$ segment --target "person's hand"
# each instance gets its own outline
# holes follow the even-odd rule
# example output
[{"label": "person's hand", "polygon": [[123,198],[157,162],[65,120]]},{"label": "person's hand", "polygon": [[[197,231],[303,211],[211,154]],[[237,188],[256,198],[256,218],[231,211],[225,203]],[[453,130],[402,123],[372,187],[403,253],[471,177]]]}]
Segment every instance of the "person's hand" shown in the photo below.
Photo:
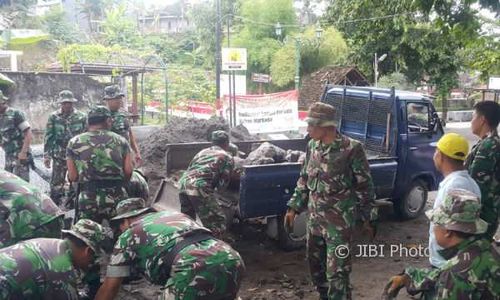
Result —
[{"label": "person's hand", "polygon": [[140,154],[141,153],[136,153],[135,158],[135,166],[137,167],[141,166],[143,161],[142,162],[142,158]]},{"label": "person's hand", "polygon": [[284,218],[284,226],[286,230],[291,231],[293,230],[293,224],[297,213],[296,212],[296,211],[290,208],[289,208]]},{"label": "person's hand", "polygon": [[364,221],[363,226],[362,232],[366,233],[371,241],[373,241],[376,235],[376,228],[375,224],[372,224],[368,221]]},{"label": "person's hand", "polygon": [[396,297],[401,289],[409,284],[409,279],[408,275],[404,274],[402,275],[398,275],[391,277],[384,290],[383,294],[383,298],[386,299],[392,299]]},{"label": "person's hand", "polygon": [[44,157],[44,165],[46,168],[50,168],[51,166],[51,161],[50,157]]},{"label": "person's hand", "polygon": [[27,160],[28,156],[27,158],[27,152],[21,151],[18,155],[18,159],[22,162]]}]

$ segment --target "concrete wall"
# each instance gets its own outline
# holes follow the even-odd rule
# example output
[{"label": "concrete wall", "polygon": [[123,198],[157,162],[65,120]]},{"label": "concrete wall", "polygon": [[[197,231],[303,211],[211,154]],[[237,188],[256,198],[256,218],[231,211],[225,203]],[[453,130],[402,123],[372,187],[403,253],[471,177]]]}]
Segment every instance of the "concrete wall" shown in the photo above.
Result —
[{"label": "concrete wall", "polygon": [[83,74],[57,73],[12,72],[2,72],[16,82],[17,86],[10,96],[12,106],[22,109],[26,114],[34,130],[44,130],[47,119],[50,113],[59,108],[57,102],[58,93],[62,90],[67,89],[71,90],[79,101],[76,106],[79,109],[86,111],[90,104],[100,103],[103,95],[104,85],[88,76]]}]

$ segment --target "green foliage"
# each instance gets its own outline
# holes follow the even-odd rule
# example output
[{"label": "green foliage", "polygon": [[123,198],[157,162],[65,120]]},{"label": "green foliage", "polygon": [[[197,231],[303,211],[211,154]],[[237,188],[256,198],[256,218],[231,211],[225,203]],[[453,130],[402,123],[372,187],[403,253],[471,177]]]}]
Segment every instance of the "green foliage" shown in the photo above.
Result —
[{"label": "green foliage", "polygon": [[102,24],[103,36],[104,40],[104,44],[109,45],[118,45],[129,48],[133,49],[142,42],[137,30],[136,26],[136,22],[125,15],[126,10],[124,4],[110,10],[106,13],[106,17]]},{"label": "green foliage", "polygon": [[37,0],[12,0],[0,6],[0,15],[3,21],[2,23],[7,25],[7,28],[12,29],[39,29],[41,26],[40,20],[37,16],[33,14],[33,7],[37,2]]},{"label": "green foliage", "polygon": [[118,46],[108,47],[98,44],[70,44],[60,49],[57,54],[57,59],[61,64],[66,71],[70,72],[70,65],[81,61],[86,62],[104,62],[109,61],[113,57],[117,57],[126,54],[125,50]]},{"label": "green foliage", "polygon": [[496,75],[500,75],[500,41],[494,37],[488,36],[483,36],[478,39],[461,53],[464,64],[473,70],[478,70],[481,74],[480,78],[484,82],[486,82],[490,76]]},{"label": "green foliage", "polygon": [[404,74],[403,74],[399,72],[395,72],[381,77],[378,81],[378,86],[381,87],[386,88],[390,88],[394,87],[395,89],[402,90],[415,90],[415,85],[414,85],[408,81]]},{"label": "green foliage", "polygon": [[332,27],[324,29],[322,37],[318,40],[316,37],[315,26],[310,27],[302,34],[297,35],[294,39],[288,39],[287,43],[273,56],[271,67],[271,74],[274,84],[280,87],[284,87],[290,84],[294,79],[295,73],[296,51],[297,43],[296,39],[300,39],[299,45],[300,51],[301,76],[304,74],[309,74],[327,65],[342,65],[347,62],[348,48],[346,43],[339,32]]},{"label": "green foliage", "polygon": [[77,30],[72,26],[65,20],[65,12],[59,7],[52,9],[47,13],[43,16],[42,21],[46,31],[51,35],[54,40],[61,41],[65,43],[73,43],[77,41]]}]

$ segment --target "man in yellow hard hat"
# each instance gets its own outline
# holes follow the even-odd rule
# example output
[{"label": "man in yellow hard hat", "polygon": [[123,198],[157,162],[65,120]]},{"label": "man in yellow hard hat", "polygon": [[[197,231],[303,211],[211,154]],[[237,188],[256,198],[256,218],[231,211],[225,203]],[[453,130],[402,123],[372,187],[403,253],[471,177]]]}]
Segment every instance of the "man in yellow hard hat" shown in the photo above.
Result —
[{"label": "man in yellow hard hat", "polygon": [[[469,151],[468,141],[461,135],[454,133],[447,133],[437,142],[436,149],[433,157],[436,168],[444,177],[439,186],[436,198],[432,207],[435,209],[441,205],[449,191],[456,189],[463,189],[471,192],[480,198],[481,194],[479,187],[472,177],[468,173],[464,166],[464,161]],[[441,256],[438,251],[443,249],[437,242],[434,232],[434,225],[431,221],[429,231],[429,259],[430,263],[433,267],[440,268],[446,263],[446,259]]]}]

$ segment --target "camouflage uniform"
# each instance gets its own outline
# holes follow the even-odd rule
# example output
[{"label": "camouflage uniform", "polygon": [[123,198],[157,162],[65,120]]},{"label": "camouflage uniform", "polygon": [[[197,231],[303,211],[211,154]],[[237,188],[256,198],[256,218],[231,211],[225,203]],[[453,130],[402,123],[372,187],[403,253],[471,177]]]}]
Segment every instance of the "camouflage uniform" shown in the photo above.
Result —
[{"label": "camouflage uniform", "polygon": [[[53,300],[78,299],[77,281],[79,276],[79,271],[73,263],[71,247],[68,240],[41,238],[26,241],[0,250],[0,299],[18,300],[25,299],[48,299]],[[73,235],[82,240],[98,254],[99,246],[106,238],[103,234],[103,229],[97,224],[88,220],[82,220],[71,229],[65,233]]]},{"label": "camouflage uniform", "polygon": [[[101,223],[103,219],[109,219],[114,213],[114,208],[117,203],[127,197],[125,187],[124,189],[125,177],[123,167],[123,162],[125,157],[130,151],[130,147],[127,141],[119,135],[107,130],[96,130],[83,133],[71,139],[67,148],[67,158],[74,161],[78,172],[79,193],[77,202],[79,212],[77,218],[87,218]],[[89,119],[92,114],[109,113],[108,109],[101,106],[94,109],[89,112]]]},{"label": "camouflage uniform", "polygon": [[6,247],[14,244],[20,241],[39,237],[54,238],[59,237],[63,224],[63,213],[48,196],[42,193],[36,188],[18,177],[8,172],[0,170],[0,248]]},{"label": "camouflage uniform", "polygon": [[147,201],[148,201],[149,197],[149,189],[147,181],[144,175],[138,170],[134,170],[130,179],[126,187],[126,190],[129,198],[141,198]]},{"label": "camouflage uniform", "polygon": [[[48,119],[45,132],[44,145],[44,157],[52,159],[52,175],[50,184],[51,188],[50,194],[52,199],[59,205],[61,199],[64,195],[64,189],[67,167],[65,158],[67,145],[70,139],[86,130],[86,114],[75,109],[69,114],[64,114],[61,109],[52,113]],[[70,102],[78,102],[73,98],[73,94],[69,91],[62,91],[59,95],[60,98],[59,103]]]},{"label": "camouflage uniform", "polygon": [[[335,256],[335,249],[339,246],[350,247],[353,225],[355,224],[356,208],[359,201],[359,212],[363,220],[374,220],[376,216],[373,206],[374,191],[368,163],[362,145],[358,142],[348,138],[337,132],[336,139],[330,144],[324,144],[320,141],[310,140],[307,147],[305,160],[302,167],[295,191],[288,203],[289,208],[302,213],[307,207],[309,214],[307,233],[307,253],[312,279],[322,297],[330,299],[351,299],[351,287],[349,281],[349,275],[351,271],[351,262],[350,257],[342,258]],[[315,120],[310,120],[316,124],[325,124]],[[311,106],[309,116],[314,115],[311,111],[315,109]],[[334,125],[328,120],[326,124]]]},{"label": "camouflage uniform", "polygon": [[[182,241],[184,237],[198,233],[210,233],[207,229],[202,227],[185,215],[175,212],[162,211],[162,212],[146,213],[134,221],[127,230],[120,235],[117,241],[108,266],[107,277],[128,277],[132,268],[144,274],[151,283],[164,286],[168,294],[178,299],[190,300],[199,299],[234,299],[238,291],[245,268],[243,261],[238,253],[227,244],[208,235],[204,240],[186,245],[174,257],[172,266],[166,265],[166,257],[176,244]],[[148,211],[144,207],[144,202],[140,199],[129,199],[120,203],[117,209],[117,213],[124,212],[113,219],[128,218]],[[171,271],[167,275],[167,271],[171,267]]]},{"label": "camouflage uniform", "polygon": [[469,155],[466,160],[465,165],[471,176],[479,185],[481,192],[481,204],[482,202],[481,218],[490,224],[485,235],[488,239],[492,239],[496,232],[499,224],[498,220],[500,211],[500,138],[497,132],[495,131],[474,145]]},{"label": "camouflage uniform", "polygon": [[422,292],[425,299],[449,300],[476,299],[500,299],[500,254],[498,248],[488,240],[480,236],[486,231],[488,224],[479,217],[480,208],[481,204],[477,196],[465,190],[456,189],[449,192],[443,203],[440,207],[426,212],[431,222],[450,230],[474,234],[471,238],[465,239],[457,245],[440,251],[440,254],[449,261],[440,269],[428,269],[406,268],[405,273],[410,279],[407,288],[408,292],[413,295]]},{"label": "camouflage uniform", "polygon": [[[188,168],[179,180],[179,197],[181,205],[181,212],[186,214],[194,219],[198,215],[204,226],[210,229],[217,236],[222,236],[226,229],[226,219],[224,211],[217,201],[214,192],[215,189],[220,190],[226,188],[230,181],[232,171],[234,167],[234,161],[232,156],[218,146],[213,146],[206,149],[201,150],[192,160]],[[215,138],[220,138],[216,135],[221,135],[221,138],[229,139],[227,133],[220,131],[213,132]]]},{"label": "camouflage uniform", "polygon": [[113,122],[110,130],[120,135],[126,139],[128,142],[130,138],[129,134],[130,128],[130,124],[128,118],[128,117],[124,112],[118,111],[112,111],[111,113],[111,117],[113,120]]},{"label": "camouflage uniform", "polygon": [[[3,149],[5,153],[5,170],[15,174],[25,180],[29,182],[29,161],[21,162],[17,159],[23,145],[24,135],[24,131],[31,127],[27,121],[23,112],[14,108],[8,107],[4,113],[0,113],[0,145]],[[5,103],[6,99],[0,91],[0,101]],[[28,149],[28,157],[31,156]]]}]

